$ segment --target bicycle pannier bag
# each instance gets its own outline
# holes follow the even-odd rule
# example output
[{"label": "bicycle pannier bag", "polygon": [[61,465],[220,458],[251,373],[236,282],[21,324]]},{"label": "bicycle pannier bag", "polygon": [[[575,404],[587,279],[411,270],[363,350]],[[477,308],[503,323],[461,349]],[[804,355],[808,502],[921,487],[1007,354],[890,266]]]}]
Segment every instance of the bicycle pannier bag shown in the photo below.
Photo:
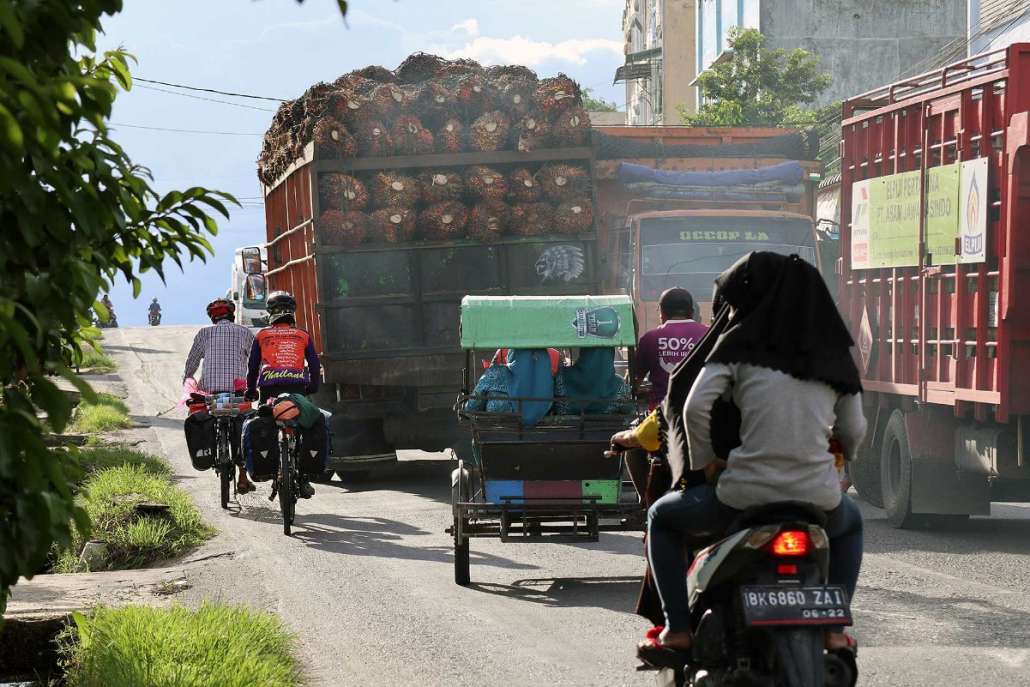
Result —
[{"label": "bicycle pannier bag", "polygon": [[185,438],[193,467],[197,470],[207,470],[213,466],[216,452],[216,438],[215,419],[205,410],[190,414],[186,419],[184,424]]},{"label": "bicycle pannier bag", "polygon": [[278,428],[272,417],[258,416],[247,420],[243,427],[242,442],[247,471],[254,481],[266,481],[271,479],[278,473],[279,463]]}]

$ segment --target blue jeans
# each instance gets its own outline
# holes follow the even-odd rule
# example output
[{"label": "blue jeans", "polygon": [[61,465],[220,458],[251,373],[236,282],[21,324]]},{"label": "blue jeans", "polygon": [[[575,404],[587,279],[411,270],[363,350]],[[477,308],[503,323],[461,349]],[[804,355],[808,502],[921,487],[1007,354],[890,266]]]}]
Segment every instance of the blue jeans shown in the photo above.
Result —
[{"label": "blue jeans", "polygon": [[[667,627],[672,632],[689,631],[689,606],[687,593],[686,574],[693,557],[692,549],[684,550],[685,545],[695,546],[702,539],[713,541],[720,536],[739,511],[720,503],[713,485],[704,484],[682,491],[670,492],[654,503],[648,513],[647,553],[655,585],[661,599]],[[854,594],[861,565],[863,546],[863,529],[861,513],[847,495],[843,493],[840,505],[827,513],[827,534],[830,541],[829,583],[843,585],[851,599]]]}]

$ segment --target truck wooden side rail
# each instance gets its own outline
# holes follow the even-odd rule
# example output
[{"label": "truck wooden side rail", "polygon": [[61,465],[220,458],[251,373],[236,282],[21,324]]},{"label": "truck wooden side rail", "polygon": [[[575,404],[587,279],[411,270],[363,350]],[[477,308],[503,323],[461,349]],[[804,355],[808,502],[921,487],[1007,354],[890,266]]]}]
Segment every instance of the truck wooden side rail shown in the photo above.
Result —
[{"label": "truck wooden side rail", "polygon": [[[861,347],[869,432],[866,452],[851,470],[859,492],[873,503],[882,503],[895,526],[988,513],[991,500],[1030,500],[1030,457],[1024,454],[1024,419],[1030,410],[1030,300],[1030,80],[1030,44],[1015,44],[1005,50],[977,56],[848,100],[843,107],[841,209],[841,306]],[[918,236],[902,240],[899,233],[908,220],[918,223]],[[953,250],[940,225],[960,226]],[[958,184],[954,195],[945,184]]]}]

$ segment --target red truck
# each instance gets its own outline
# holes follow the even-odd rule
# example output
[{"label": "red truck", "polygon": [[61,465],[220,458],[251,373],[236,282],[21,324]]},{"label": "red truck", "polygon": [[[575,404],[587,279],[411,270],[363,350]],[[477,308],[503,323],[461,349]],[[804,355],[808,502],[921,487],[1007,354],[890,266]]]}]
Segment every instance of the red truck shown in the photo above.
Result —
[{"label": "red truck", "polygon": [[641,331],[658,326],[657,300],[662,291],[673,286],[688,288],[699,302],[702,317],[708,320],[714,278],[742,255],[754,249],[799,254],[820,267],[820,247],[814,227],[815,191],[823,165],[815,159],[814,145],[803,133],[781,129],[745,128],[707,128],[665,126],[657,127],[595,127],[596,158],[594,172],[597,202],[599,244],[603,247],[605,291],[632,294]]},{"label": "red truck", "polygon": [[869,430],[862,457],[851,466],[852,479],[863,498],[885,508],[892,526],[907,527],[989,513],[991,501],[1030,501],[1030,458],[1024,454],[1024,419],[1030,411],[1030,386],[1023,377],[1030,371],[1030,148],[1030,44],[1015,44],[852,98],[843,104],[842,143],[840,305],[858,341]]}]

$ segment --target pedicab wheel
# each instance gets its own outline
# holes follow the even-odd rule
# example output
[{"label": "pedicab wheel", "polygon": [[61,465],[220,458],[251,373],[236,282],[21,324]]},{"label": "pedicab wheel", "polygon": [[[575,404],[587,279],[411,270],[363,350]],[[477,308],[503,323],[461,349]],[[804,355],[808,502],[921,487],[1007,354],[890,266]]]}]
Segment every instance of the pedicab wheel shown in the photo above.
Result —
[{"label": "pedicab wheel", "polygon": [[464,534],[469,521],[464,516],[464,508],[457,504],[467,502],[469,489],[464,470],[463,461],[459,460],[457,468],[457,478],[452,487],[452,507],[454,518],[453,532],[454,542],[454,580],[456,584],[463,586],[470,584],[470,541]]},{"label": "pedicab wheel", "polygon": [[230,487],[233,476],[233,469],[227,466],[224,466],[219,469],[220,484],[221,502],[222,509],[227,509],[230,495]]}]

